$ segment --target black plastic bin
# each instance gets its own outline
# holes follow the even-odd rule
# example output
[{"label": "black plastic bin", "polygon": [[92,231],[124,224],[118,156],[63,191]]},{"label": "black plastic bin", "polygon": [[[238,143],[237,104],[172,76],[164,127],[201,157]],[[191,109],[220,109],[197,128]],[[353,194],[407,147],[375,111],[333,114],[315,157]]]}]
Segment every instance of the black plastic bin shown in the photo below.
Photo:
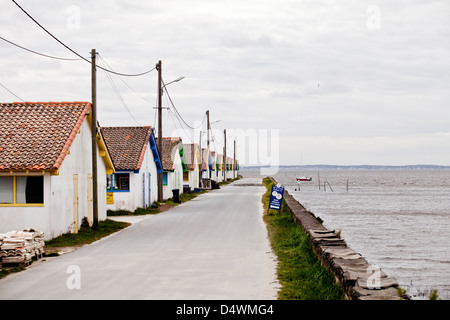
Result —
[{"label": "black plastic bin", "polygon": [[173,201],[176,203],[181,203],[180,197],[180,193],[179,191],[181,190],[177,189],[172,189],[173,195]]}]

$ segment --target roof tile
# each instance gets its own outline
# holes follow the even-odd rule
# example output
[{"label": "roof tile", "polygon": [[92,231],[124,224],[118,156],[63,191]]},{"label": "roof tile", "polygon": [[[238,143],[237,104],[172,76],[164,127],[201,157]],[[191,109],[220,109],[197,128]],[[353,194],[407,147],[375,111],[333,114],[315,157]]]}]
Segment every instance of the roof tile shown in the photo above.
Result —
[{"label": "roof tile", "polygon": [[[162,150],[158,150],[161,156],[163,170],[170,171],[175,170],[176,166],[175,161],[174,163],[176,153],[174,152],[176,151],[175,147],[177,147],[181,142],[182,144],[182,139],[179,137],[163,137],[162,140],[162,144],[163,152],[160,151]],[[159,138],[156,138],[157,144],[158,145]]]},{"label": "roof tile", "polygon": [[196,161],[196,158],[198,153],[199,145],[195,143],[191,143],[193,144],[183,144],[184,155],[185,157],[187,168],[189,170],[194,170],[196,163],[198,166],[198,161]]},{"label": "roof tile", "polygon": [[101,131],[108,149],[111,155],[116,170],[136,170],[140,169],[143,159],[152,131],[152,127],[148,126],[143,126],[139,127],[102,127]]},{"label": "roof tile", "polygon": [[91,107],[89,102],[16,102],[12,103],[0,103],[0,143],[0,170],[54,170],[59,168],[67,153],[80,127]]}]

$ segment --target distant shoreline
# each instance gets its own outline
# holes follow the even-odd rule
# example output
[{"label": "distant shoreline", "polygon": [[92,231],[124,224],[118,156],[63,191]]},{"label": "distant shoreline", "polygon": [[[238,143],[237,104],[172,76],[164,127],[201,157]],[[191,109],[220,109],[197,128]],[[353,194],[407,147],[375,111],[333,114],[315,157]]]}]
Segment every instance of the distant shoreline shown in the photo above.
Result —
[{"label": "distant shoreline", "polygon": [[[315,165],[282,165],[278,166],[279,170],[299,169],[308,170],[450,170],[450,166],[438,165],[428,165],[424,164],[412,165],[351,165],[326,165],[319,164]],[[259,170],[262,168],[272,168],[269,166],[247,166],[241,165],[239,171],[250,171]]]}]

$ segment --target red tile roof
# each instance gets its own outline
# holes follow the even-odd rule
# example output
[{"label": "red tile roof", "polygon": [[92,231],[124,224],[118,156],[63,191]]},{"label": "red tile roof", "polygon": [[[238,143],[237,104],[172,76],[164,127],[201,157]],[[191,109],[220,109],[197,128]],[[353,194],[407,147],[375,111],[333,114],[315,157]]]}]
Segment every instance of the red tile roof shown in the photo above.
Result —
[{"label": "red tile roof", "polygon": [[151,126],[143,126],[141,127],[102,127],[101,131],[108,149],[110,153],[116,170],[136,170],[140,169],[151,134],[152,130]]},{"label": "red tile roof", "polygon": [[195,165],[198,165],[198,160],[197,156],[199,147],[199,145],[195,143],[191,143],[193,144],[183,144],[184,157],[185,157],[187,168],[189,170],[195,170]]},{"label": "red tile roof", "polygon": [[209,170],[209,166],[210,150],[209,148],[202,148],[202,170]]},{"label": "red tile roof", "polygon": [[219,169],[222,170],[223,160],[224,157],[223,154],[218,154],[217,157],[217,164],[219,165]]},{"label": "red tile roof", "polygon": [[217,157],[217,152],[215,151],[211,151],[211,159],[212,169],[214,170],[216,169]]},{"label": "red tile roof", "polygon": [[16,103],[0,103],[0,171],[55,170],[59,169],[91,107],[90,102],[30,102]]},{"label": "red tile roof", "polygon": [[[176,165],[174,161],[175,160],[176,152],[178,152],[178,149],[174,149],[181,143],[182,143],[182,139],[179,137],[163,137],[162,140],[162,145],[163,151],[161,156],[161,150],[158,150],[161,157],[162,162],[163,170],[168,171],[172,171],[176,169]],[[156,138],[157,143],[157,147],[159,145],[158,142],[159,138]]]}]

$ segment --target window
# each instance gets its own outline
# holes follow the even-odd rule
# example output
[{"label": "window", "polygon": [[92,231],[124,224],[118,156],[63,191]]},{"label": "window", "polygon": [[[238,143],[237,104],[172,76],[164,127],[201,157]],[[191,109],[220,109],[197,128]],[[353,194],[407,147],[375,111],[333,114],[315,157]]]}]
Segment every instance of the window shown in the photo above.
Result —
[{"label": "window", "polygon": [[189,172],[187,171],[185,172],[183,172],[183,181],[185,182],[189,182]]},{"label": "window", "polygon": [[167,172],[163,172],[163,186],[167,186],[168,184],[168,174]]},{"label": "window", "polygon": [[14,177],[0,177],[0,204],[10,204],[14,203],[14,193],[13,189],[14,183]]},{"label": "window", "polygon": [[[163,182],[163,186],[167,186],[168,184],[168,172],[163,172],[162,174]],[[159,183],[159,174],[157,180]]]},{"label": "window", "polygon": [[129,173],[115,173],[117,174],[109,175],[107,177],[107,191],[130,191],[129,180]]},{"label": "window", "polygon": [[43,204],[44,198],[44,182],[43,176],[10,176],[6,177],[0,177],[0,205],[12,205]]}]

